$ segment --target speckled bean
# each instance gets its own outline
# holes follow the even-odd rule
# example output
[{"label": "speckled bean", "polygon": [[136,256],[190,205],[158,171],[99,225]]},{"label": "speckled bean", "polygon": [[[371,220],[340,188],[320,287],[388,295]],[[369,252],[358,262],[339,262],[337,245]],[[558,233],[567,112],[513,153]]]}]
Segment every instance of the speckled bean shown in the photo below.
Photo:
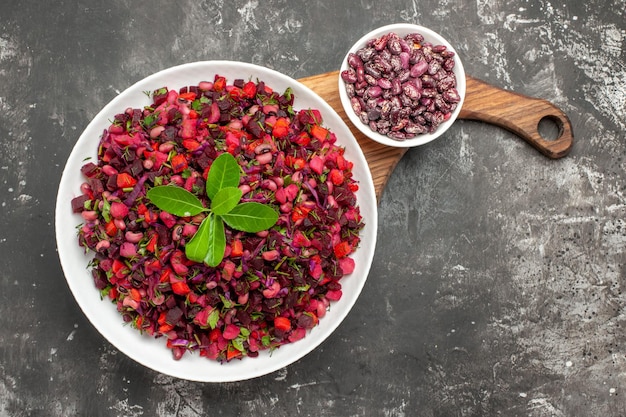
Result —
[{"label": "speckled bean", "polygon": [[262,165],[268,164],[272,161],[273,157],[272,153],[271,152],[267,152],[265,153],[259,154],[255,156],[255,159]]},{"label": "speckled bean", "polygon": [[345,82],[352,109],[362,122],[378,133],[385,134],[397,140],[405,140],[420,134],[434,131],[441,122],[448,119],[460,100],[456,85],[456,78],[453,72],[454,64],[454,53],[445,46],[426,42],[421,34],[413,33],[401,37],[393,32],[368,41],[365,47],[348,56],[349,68],[341,72],[341,78]]},{"label": "speckled bean", "polygon": [[350,101],[352,109],[357,114],[361,113],[363,110],[360,101],[355,97],[351,97]]},{"label": "speckled bean", "polygon": [[354,84],[357,80],[356,71],[352,68],[342,71],[341,76],[345,83]]},{"label": "speckled bean", "polygon": [[383,78],[379,78],[377,81],[377,85],[381,88],[386,90],[391,89],[392,85],[391,81],[389,79]]}]

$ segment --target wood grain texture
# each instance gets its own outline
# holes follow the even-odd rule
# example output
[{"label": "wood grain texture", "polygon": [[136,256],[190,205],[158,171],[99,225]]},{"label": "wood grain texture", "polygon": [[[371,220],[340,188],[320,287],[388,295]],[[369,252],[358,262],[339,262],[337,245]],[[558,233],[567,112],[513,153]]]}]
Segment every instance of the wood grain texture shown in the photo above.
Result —
[{"label": "wood grain texture", "polygon": [[339,72],[337,71],[303,78],[298,80],[314,91],[327,102],[330,106],[334,108],[350,129],[361,147],[369,166],[373,179],[377,200],[379,201],[385,186],[390,176],[400,159],[406,152],[408,148],[396,148],[383,145],[370,139],[354,127],[347,116],[341,103],[338,91],[338,80]]},{"label": "wood grain texture", "polygon": [[[460,119],[478,120],[504,128],[516,134],[549,158],[556,159],[567,155],[571,149],[573,142],[573,134],[570,120],[558,107],[546,100],[525,96],[514,92],[501,89],[471,77],[466,77],[467,87],[465,100],[459,116]],[[553,140],[545,140],[538,131],[539,122],[544,118],[548,118],[558,126],[559,136]]]},{"label": "wood grain texture", "polygon": [[[466,97],[459,118],[482,121],[507,129],[525,140],[548,158],[561,158],[570,151],[573,141],[573,134],[569,119],[560,109],[546,100],[529,97],[496,87],[471,77],[466,77],[467,87]],[[351,130],[363,151],[372,174],[378,201],[390,176],[399,161],[408,149],[385,146],[370,139],[354,127],[343,109],[338,92],[338,84],[339,70],[300,79],[302,83],[313,90],[333,107]],[[556,123],[559,129],[559,136],[554,140],[547,140],[541,137],[538,131],[539,122],[546,117]]]}]

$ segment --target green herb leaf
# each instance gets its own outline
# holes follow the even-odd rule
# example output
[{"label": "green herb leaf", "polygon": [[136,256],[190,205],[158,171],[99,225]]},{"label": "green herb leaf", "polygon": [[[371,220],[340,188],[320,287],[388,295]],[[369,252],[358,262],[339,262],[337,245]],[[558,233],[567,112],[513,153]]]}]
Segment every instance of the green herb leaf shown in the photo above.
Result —
[{"label": "green herb leaf", "polygon": [[219,296],[224,308],[226,309],[230,309],[233,305],[234,303],[230,300],[226,298],[222,295],[220,294]]},{"label": "green herb leaf", "polygon": [[226,245],[226,240],[224,228],[224,224],[221,218],[210,213],[202,222],[198,230],[191,240],[185,247],[185,253],[188,259],[197,262],[203,262],[209,266],[214,267],[220,264],[224,256]]},{"label": "green herb leaf", "polygon": [[209,250],[208,234],[210,225],[209,215],[203,220],[195,234],[185,247],[185,254],[188,259],[197,262],[202,263]]},{"label": "green herb leaf", "polygon": [[220,311],[217,309],[213,309],[209,316],[208,321],[208,323],[211,329],[213,329],[216,327],[220,317]]},{"label": "green herb leaf", "polygon": [[147,191],[147,198],[160,209],[167,212],[180,217],[194,216],[202,212],[208,212],[207,216],[200,225],[196,233],[185,246],[185,252],[188,259],[197,262],[202,262],[209,266],[214,267],[218,266],[223,259],[226,247],[225,223],[237,230],[253,233],[268,229],[276,224],[278,217],[277,211],[271,207],[260,203],[250,202],[238,204],[242,196],[242,191],[238,188],[240,179],[241,169],[235,158],[227,152],[217,157],[211,166],[206,183],[206,192],[211,201],[209,209],[204,207],[201,200],[192,193],[180,187],[174,186],[156,186]]},{"label": "green herb leaf", "polygon": [[175,186],[156,186],[147,191],[147,198],[160,209],[174,215],[181,217],[193,216],[207,210],[196,196],[183,188]]},{"label": "green herb leaf", "polygon": [[208,239],[209,245],[209,250],[204,260],[205,263],[209,266],[214,267],[218,266],[224,257],[226,246],[226,239],[223,220],[218,216],[209,216],[211,219]]},{"label": "green herb leaf", "polygon": [[149,129],[153,127],[160,117],[158,113],[151,113],[144,117],[144,119],[140,121],[141,125],[145,128],[143,129]]},{"label": "green herb leaf", "polygon": [[225,187],[217,192],[215,196],[211,202],[211,210],[214,214],[218,215],[222,215],[227,213],[231,211],[238,203],[242,196],[242,192],[239,188],[235,187]]},{"label": "green herb leaf", "polygon": [[293,95],[293,91],[291,87],[289,87],[285,90],[284,95],[288,102],[289,101],[290,101]]},{"label": "green herb leaf", "polygon": [[239,351],[241,352],[245,352],[245,349],[243,344],[247,339],[247,338],[239,336],[231,341],[233,347]]},{"label": "green herb leaf", "polygon": [[111,220],[110,211],[110,205],[109,201],[105,198],[103,198],[103,202],[102,215],[105,221],[108,222]]},{"label": "green herb leaf", "polygon": [[256,202],[246,202],[238,205],[226,214],[220,216],[231,228],[246,232],[254,233],[268,229],[274,225],[278,219],[278,213],[272,207]]},{"label": "green herb leaf", "polygon": [[167,87],[162,87],[154,91],[153,95],[162,95],[167,93],[168,91]]},{"label": "green herb leaf", "polygon": [[212,164],[210,168],[206,184],[206,191],[208,196],[212,201],[219,190],[228,187],[238,187],[240,179],[240,168],[235,158],[230,153],[226,152],[217,157]]}]

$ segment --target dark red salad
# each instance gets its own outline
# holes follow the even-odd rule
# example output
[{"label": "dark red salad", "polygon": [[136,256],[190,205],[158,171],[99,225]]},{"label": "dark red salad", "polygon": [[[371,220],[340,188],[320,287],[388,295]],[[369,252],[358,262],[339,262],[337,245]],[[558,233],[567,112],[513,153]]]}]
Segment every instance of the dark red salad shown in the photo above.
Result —
[{"label": "dark red salad", "polygon": [[324,126],[320,112],[314,109],[295,110],[292,89],[278,94],[262,81],[234,80],[230,85],[225,77],[216,75],[213,80],[172,91],[166,87],[147,93],[153,103],[142,109],[129,108],[116,115],[98,141],[97,161],[87,161],[80,170],[85,178],[80,195],[71,201],[73,211],[84,218],[78,229],[78,243],[94,256],[89,266],[97,289],[115,304],[124,321],[146,335],[164,339],[177,360],[188,351],[222,362],[255,355],[301,339],[324,317],[328,308],[342,296],[341,278],[355,270],[351,255],[360,243],[359,234],[364,225],[355,194],[359,186],[352,176],[352,163],[346,159],[334,133]]}]

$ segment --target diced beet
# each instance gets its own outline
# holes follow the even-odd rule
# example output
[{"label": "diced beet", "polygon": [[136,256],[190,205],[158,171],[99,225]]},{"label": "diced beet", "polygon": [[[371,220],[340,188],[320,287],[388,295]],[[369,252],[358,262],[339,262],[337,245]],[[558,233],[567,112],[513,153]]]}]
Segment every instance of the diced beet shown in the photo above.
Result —
[{"label": "diced beet", "polygon": [[165,102],[167,98],[168,90],[165,86],[164,88],[158,89],[153,92],[153,94],[152,98],[155,106],[159,106],[164,102]]},{"label": "diced beet", "polygon": [[89,196],[85,195],[81,195],[72,199],[71,202],[72,211],[75,213],[78,213],[84,210],[85,202],[90,201],[90,200]]},{"label": "diced beet", "polygon": [[93,178],[88,178],[87,182],[89,185],[92,192],[95,196],[100,196],[104,190],[104,187],[102,181],[96,178],[92,177]]},{"label": "diced beet", "polygon": [[166,315],[166,322],[174,325],[178,323],[182,317],[184,313],[183,312],[179,307],[175,306],[169,310]]},{"label": "diced beet", "polygon": [[112,191],[114,191],[118,188],[117,183],[117,174],[116,174],[109,177],[106,186],[107,190]]},{"label": "diced beet", "polygon": [[81,167],[81,173],[87,177],[92,177],[96,175],[100,170],[98,166],[92,162],[88,162]]},{"label": "diced beet", "polygon": [[163,142],[168,142],[175,141],[177,137],[178,129],[179,128],[169,125],[168,125],[162,133],[161,136],[163,140]]}]

